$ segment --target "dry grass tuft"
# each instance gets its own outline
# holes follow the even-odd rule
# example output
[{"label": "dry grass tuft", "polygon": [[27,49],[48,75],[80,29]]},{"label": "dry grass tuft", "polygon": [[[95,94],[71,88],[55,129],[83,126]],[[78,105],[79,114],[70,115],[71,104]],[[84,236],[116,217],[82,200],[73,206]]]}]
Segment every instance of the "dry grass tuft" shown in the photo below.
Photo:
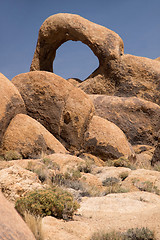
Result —
[{"label": "dry grass tuft", "polygon": [[37,240],[44,240],[44,237],[42,231],[42,218],[40,216],[36,216],[26,211],[24,214],[24,219],[26,223],[34,235],[36,239]]}]

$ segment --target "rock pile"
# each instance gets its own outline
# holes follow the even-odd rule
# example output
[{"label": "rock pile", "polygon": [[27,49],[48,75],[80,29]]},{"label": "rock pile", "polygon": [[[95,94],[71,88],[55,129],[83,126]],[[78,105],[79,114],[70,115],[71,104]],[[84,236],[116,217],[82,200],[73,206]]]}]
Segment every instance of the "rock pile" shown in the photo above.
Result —
[{"label": "rock pile", "polygon": [[[0,187],[6,197],[13,202],[19,197],[31,190],[49,187],[50,182],[54,184],[63,184],[78,200],[82,199],[81,207],[76,221],[66,223],[51,217],[43,218],[43,227],[44,239],[49,239],[54,235],[58,240],[69,239],[88,239],[91,235],[93,229],[98,230],[105,227],[103,223],[109,222],[108,229],[114,226],[122,230],[128,227],[140,226],[138,219],[154,229],[153,222],[154,216],[159,219],[157,211],[160,207],[159,173],[154,171],[152,166],[160,162],[160,59],[153,60],[124,54],[123,49],[123,41],[115,32],[91,22],[77,15],[69,14],[57,14],[48,18],[41,26],[36,49],[31,65],[30,72],[17,75],[10,82],[4,75],[0,73],[0,89],[1,93],[0,100],[1,104],[0,115]],[[53,73],[53,63],[57,49],[67,40],[80,41],[89,46],[99,60],[99,67],[83,82],[74,79],[66,80]],[[3,225],[6,230],[0,231],[0,237],[7,239],[9,233],[12,238],[21,239],[34,239],[28,229],[23,226],[21,231],[17,230],[22,221],[17,219],[17,225],[12,229],[6,217]],[[0,206],[0,214],[8,216],[11,208],[2,209],[2,203],[6,207],[8,203],[3,196]],[[141,167],[150,167],[152,171],[143,169],[133,170],[135,162]],[[155,228],[160,237],[157,219]],[[22,159],[16,161],[15,153]],[[141,193],[142,189],[152,193]],[[83,195],[91,197],[83,199]],[[114,192],[116,195],[107,195]],[[134,193],[123,193],[127,191]],[[7,154],[12,154],[9,158]],[[7,162],[3,160],[13,160]]]}]

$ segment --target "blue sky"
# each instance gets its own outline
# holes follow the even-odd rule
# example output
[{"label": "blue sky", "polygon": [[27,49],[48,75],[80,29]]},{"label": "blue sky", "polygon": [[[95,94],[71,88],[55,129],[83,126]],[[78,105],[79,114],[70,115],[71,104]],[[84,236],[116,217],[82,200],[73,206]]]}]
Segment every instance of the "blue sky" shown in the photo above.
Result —
[{"label": "blue sky", "polygon": [[[36,45],[39,29],[45,19],[51,15],[64,12],[77,14],[91,21],[104,26],[118,33],[124,41],[124,45],[125,53],[146,57],[154,59],[160,56],[160,0],[83,0],[79,1],[73,0],[1,0],[0,11],[0,71],[7,77],[11,79],[18,74],[29,71],[30,66]],[[79,42],[74,42],[70,41],[65,43],[57,50],[57,54],[54,63],[54,72],[64,78],[75,77],[79,78],[83,80],[97,68],[98,64],[98,60],[87,46]]]}]

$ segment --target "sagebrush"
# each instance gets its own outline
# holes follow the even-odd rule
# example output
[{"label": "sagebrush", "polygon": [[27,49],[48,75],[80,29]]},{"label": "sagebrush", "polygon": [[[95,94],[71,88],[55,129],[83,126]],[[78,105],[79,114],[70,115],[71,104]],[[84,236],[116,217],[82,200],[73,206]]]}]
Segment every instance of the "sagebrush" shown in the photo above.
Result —
[{"label": "sagebrush", "polygon": [[38,190],[30,192],[28,192],[25,196],[18,199],[17,200],[15,206],[16,210],[24,217],[24,214],[26,211],[36,216],[42,216],[40,217],[49,216],[53,216],[59,218],[67,219],[72,218],[74,212],[78,209],[79,205],[75,200],[74,202],[73,196],[69,193],[60,188],[56,187],[52,189],[50,189]]}]

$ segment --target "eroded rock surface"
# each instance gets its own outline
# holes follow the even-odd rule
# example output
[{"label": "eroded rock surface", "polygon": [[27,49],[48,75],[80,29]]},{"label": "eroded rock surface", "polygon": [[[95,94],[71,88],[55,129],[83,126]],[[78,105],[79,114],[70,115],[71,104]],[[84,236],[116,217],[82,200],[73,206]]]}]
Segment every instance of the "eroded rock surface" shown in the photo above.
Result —
[{"label": "eroded rock surface", "polygon": [[1,91],[0,98],[0,144],[5,131],[7,128],[10,122],[15,115],[19,113],[25,113],[25,106],[22,98],[20,94],[14,85],[1,73],[0,74],[0,93]]},{"label": "eroded rock surface", "polygon": [[29,115],[38,121],[49,130],[52,134],[69,147],[73,147],[80,149],[82,145],[85,131],[93,115],[94,111],[94,107],[92,102],[88,96],[81,90],[75,87],[64,79],[52,73],[40,71],[36,71],[18,75],[12,79],[12,83],[17,87],[23,98],[25,103],[28,115]]},{"label": "eroded rock surface", "polygon": [[85,134],[85,146],[86,152],[89,152],[100,157],[104,160],[113,159],[117,159],[121,157],[122,156],[131,157],[134,153],[124,134],[121,129],[117,127],[114,123],[110,122],[107,120],[97,116],[93,116],[93,117],[89,125],[89,127]]},{"label": "eroded rock surface", "polygon": [[115,96],[97,95],[90,95],[90,97],[94,103],[96,115],[97,115],[110,121],[117,125],[125,134],[127,138],[132,145],[142,144],[151,145],[153,146],[157,141],[157,133],[160,128],[160,106],[152,102],[141,99],[134,97],[119,97]]},{"label": "eroded rock surface", "polygon": [[74,14],[62,13],[58,13],[60,14],[53,15],[46,19],[42,25],[39,31],[39,35],[37,45],[31,66],[31,71],[36,70],[53,71],[53,61],[55,57],[57,49],[65,42],[69,40],[76,41],[80,41],[85,44],[89,46],[94,53],[99,59],[100,65],[104,65],[110,59],[115,59],[119,58],[122,53],[123,55],[123,42],[119,35],[109,29],[94,23],[80,16]]},{"label": "eroded rock surface", "polygon": [[38,70],[53,71],[53,63],[56,54],[56,50],[65,42],[69,40],[80,41],[90,47],[93,52],[99,59],[99,66],[86,80],[79,84],[80,88],[89,94],[103,94],[121,96],[137,96],[154,102],[160,105],[160,62],[142,57],[138,57],[123,53],[123,42],[119,35],[112,31],[104,27],[89,21],[77,15],[71,14],[61,13],[48,17],[42,25],[39,31],[39,35],[37,45],[31,66],[31,71]]},{"label": "eroded rock surface", "polygon": [[13,205],[7,201],[1,192],[0,193],[0,239],[4,240],[8,240],[12,239],[17,240],[35,240],[35,239],[28,227],[22,219],[20,215],[15,210]]},{"label": "eroded rock surface", "polygon": [[37,174],[27,170],[15,164],[15,165],[5,169],[2,169],[0,172],[0,187],[2,191],[6,198],[13,202],[18,198],[22,196],[26,192],[38,189],[42,189],[46,186],[44,184],[43,186],[38,178]]},{"label": "eroded rock surface", "polygon": [[42,156],[42,154],[51,154],[56,152],[59,153],[66,153],[67,151],[61,143],[43,126],[37,121],[28,116],[24,114],[17,114],[11,122],[8,127],[4,135],[2,143],[2,150],[3,152],[10,151],[15,151],[21,154],[23,158],[38,158]]},{"label": "eroded rock surface", "polygon": [[106,66],[100,68],[95,72],[85,81],[79,85],[81,89],[90,94],[103,94],[119,96],[124,97],[128,97],[135,96],[151,101],[160,105],[160,62],[153,60],[147,58],[134,56],[128,54],[120,56],[120,59],[112,60],[109,61]]}]

